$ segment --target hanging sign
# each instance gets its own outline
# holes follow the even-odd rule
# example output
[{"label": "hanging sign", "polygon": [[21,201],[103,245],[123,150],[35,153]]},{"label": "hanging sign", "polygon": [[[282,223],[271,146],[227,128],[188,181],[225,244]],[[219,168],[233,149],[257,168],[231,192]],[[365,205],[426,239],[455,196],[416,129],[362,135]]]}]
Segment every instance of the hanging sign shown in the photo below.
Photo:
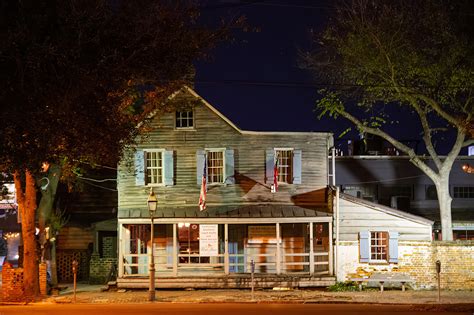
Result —
[{"label": "hanging sign", "polygon": [[202,256],[218,256],[218,224],[212,224],[208,225],[206,224],[199,224],[199,255]]}]

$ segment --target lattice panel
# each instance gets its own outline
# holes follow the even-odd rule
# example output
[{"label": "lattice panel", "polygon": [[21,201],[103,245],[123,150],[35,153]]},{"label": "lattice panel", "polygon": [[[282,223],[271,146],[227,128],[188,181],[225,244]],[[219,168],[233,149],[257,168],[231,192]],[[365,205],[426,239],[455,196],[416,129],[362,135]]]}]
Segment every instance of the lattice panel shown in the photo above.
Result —
[{"label": "lattice panel", "polygon": [[63,283],[68,282],[73,282],[72,263],[75,259],[78,263],[77,281],[87,280],[89,276],[89,263],[90,257],[87,250],[62,250],[57,252],[57,258],[58,281]]}]

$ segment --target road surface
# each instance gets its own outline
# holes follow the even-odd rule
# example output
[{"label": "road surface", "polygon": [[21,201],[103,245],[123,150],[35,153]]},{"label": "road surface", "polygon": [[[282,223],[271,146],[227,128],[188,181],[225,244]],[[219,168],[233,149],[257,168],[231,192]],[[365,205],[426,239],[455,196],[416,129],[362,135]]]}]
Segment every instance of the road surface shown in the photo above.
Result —
[{"label": "road surface", "polygon": [[264,315],[268,314],[275,315],[290,315],[294,314],[301,315],[329,314],[333,315],[344,314],[378,315],[383,314],[440,314],[440,310],[445,314],[466,314],[473,315],[474,310],[467,308],[451,307],[431,305],[427,306],[419,305],[414,306],[404,305],[378,305],[356,304],[228,304],[217,304],[210,303],[206,304],[149,303],[145,304],[40,304],[30,305],[0,306],[0,315],[52,315],[56,314],[73,315],[91,315],[95,314],[112,315],[131,315],[148,314],[171,315],[177,314],[198,315]]}]

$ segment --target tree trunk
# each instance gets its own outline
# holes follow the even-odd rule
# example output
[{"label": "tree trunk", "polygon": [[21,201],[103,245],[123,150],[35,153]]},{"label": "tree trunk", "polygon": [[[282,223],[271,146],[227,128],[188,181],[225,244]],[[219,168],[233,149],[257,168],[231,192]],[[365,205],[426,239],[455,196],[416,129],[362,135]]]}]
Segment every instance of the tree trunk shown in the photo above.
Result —
[{"label": "tree trunk", "polygon": [[34,300],[39,294],[38,256],[37,251],[37,243],[35,237],[35,213],[37,205],[36,200],[36,192],[34,176],[26,169],[25,174],[26,181],[24,193],[22,187],[21,178],[17,172],[15,173],[14,177],[15,185],[21,218],[23,249],[23,279],[25,294],[25,298],[28,302]]},{"label": "tree trunk", "polygon": [[442,241],[449,241],[453,240],[452,220],[451,211],[451,207],[452,199],[450,195],[449,188],[449,172],[446,174],[440,174],[442,176],[438,182],[435,182],[436,186],[439,203],[440,211],[440,215],[442,231]]}]

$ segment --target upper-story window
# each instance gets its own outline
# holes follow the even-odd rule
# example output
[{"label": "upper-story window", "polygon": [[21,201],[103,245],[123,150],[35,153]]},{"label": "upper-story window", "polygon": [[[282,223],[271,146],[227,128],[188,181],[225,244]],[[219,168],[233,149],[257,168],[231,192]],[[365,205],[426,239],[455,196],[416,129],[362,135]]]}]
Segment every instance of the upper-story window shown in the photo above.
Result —
[{"label": "upper-story window", "polygon": [[275,150],[276,162],[278,173],[278,182],[289,183],[293,183],[293,150]]},{"label": "upper-story window", "polygon": [[207,181],[209,184],[216,183],[224,183],[224,150],[219,150],[213,151],[207,151]]},{"label": "upper-story window", "polygon": [[204,175],[208,184],[235,184],[234,169],[234,150],[223,148],[210,148],[203,150],[198,150],[196,153],[196,162],[197,184],[200,185]]},{"label": "upper-story window", "polygon": [[474,198],[474,186],[458,186],[453,188],[453,197],[456,198]]},{"label": "upper-story window", "polygon": [[176,111],[175,116],[175,125],[176,129],[193,129],[194,127],[194,117],[193,110],[191,109],[189,110],[184,110]]},{"label": "upper-story window", "polygon": [[[276,178],[277,183],[300,184],[302,183],[302,152],[300,149],[286,148],[273,148],[265,150],[265,161],[266,165],[265,176],[265,182],[274,186],[276,186],[274,182]],[[277,171],[277,176],[275,176],[275,171]]]},{"label": "upper-story window", "polygon": [[174,154],[172,150],[158,149],[146,149],[144,150],[137,150],[134,154],[135,174],[135,184],[138,186],[162,186],[160,185],[169,186],[174,185]]},{"label": "upper-story window", "polygon": [[163,184],[163,151],[145,151],[146,169],[145,183],[148,185]]}]

